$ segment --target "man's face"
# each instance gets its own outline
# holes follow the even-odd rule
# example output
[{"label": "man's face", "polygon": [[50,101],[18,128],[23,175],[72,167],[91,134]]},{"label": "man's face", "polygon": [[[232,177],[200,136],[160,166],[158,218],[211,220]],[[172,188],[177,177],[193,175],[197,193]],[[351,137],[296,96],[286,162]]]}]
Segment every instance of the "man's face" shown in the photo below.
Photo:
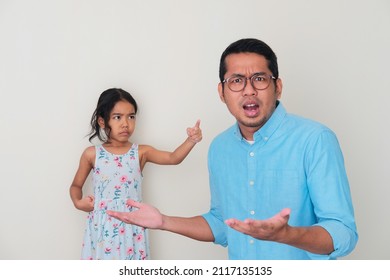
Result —
[{"label": "man's face", "polygon": [[[255,90],[248,79],[245,87],[242,91],[236,92],[230,90],[226,83],[223,86],[221,82],[218,86],[218,89],[221,100],[226,104],[230,112],[236,119],[239,125],[242,135],[248,140],[253,140],[253,133],[262,127],[271,116],[275,109],[276,101],[281,97],[282,87],[282,83],[280,79],[276,79],[276,85],[272,79],[267,89],[261,90]],[[241,53],[237,54],[230,54],[225,59],[227,71],[224,77],[225,79],[235,75],[249,77],[256,73],[263,73],[267,75],[273,75],[268,67],[267,61],[264,56],[253,53]]]}]

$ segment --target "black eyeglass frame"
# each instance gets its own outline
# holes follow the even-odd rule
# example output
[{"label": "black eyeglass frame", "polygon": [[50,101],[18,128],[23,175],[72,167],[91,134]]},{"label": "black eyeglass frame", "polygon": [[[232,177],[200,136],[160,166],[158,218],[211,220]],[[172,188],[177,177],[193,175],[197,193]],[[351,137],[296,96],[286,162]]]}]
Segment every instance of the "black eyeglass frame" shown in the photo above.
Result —
[{"label": "black eyeglass frame", "polygon": [[[247,77],[240,75],[234,75],[223,80],[222,83],[227,83],[228,88],[232,91],[235,92],[239,92],[243,90],[244,90],[247,85],[247,80],[250,80],[250,82],[253,88],[254,88],[257,90],[264,90],[268,88],[271,82],[271,80],[276,80],[277,78],[272,75],[268,74],[260,73],[256,73],[249,77]],[[244,82],[243,87],[239,90],[233,90],[229,85],[229,81],[235,78],[244,79]],[[262,77],[262,78],[266,77],[270,80],[268,80],[268,84],[264,87],[260,88],[255,87],[253,82],[254,78],[258,78],[256,77]]]}]

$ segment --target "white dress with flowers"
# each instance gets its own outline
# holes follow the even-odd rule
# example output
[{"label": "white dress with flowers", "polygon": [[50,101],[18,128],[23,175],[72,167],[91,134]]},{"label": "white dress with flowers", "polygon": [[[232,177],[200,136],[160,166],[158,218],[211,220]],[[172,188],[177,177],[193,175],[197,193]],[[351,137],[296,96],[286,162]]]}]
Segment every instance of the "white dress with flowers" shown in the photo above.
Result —
[{"label": "white dress with flowers", "polygon": [[107,210],[123,211],[127,212],[132,210],[126,205],[126,200],[130,198],[136,201],[142,201],[142,195],[141,188],[142,176],[139,161],[137,144],[133,144],[129,151],[125,154],[121,155],[115,155],[105,150],[102,145],[96,146],[96,155],[95,166],[93,170],[93,178],[95,202],[93,211],[89,213],[87,219],[82,251],[81,259],[92,259],[143,260],[149,258],[149,252],[147,236],[147,232],[144,228],[127,224],[105,214]]}]

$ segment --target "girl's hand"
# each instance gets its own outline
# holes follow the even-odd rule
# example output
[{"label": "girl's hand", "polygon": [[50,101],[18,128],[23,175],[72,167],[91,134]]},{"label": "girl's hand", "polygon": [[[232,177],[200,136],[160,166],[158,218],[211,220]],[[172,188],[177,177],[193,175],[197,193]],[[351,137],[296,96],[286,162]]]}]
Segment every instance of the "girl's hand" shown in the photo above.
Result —
[{"label": "girl's hand", "polygon": [[197,143],[201,141],[202,139],[202,132],[200,126],[200,120],[198,120],[195,125],[195,126],[191,128],[187,128],[187,133],[189,140],[193,142],[193,143]]},{"label": "girl's hand", "polygon": [[88,196],[87,196],[78,201],[77,205],[76,206],[77,209],[87,212],[90,212],[94,210],[94,196],[90,195]]}]

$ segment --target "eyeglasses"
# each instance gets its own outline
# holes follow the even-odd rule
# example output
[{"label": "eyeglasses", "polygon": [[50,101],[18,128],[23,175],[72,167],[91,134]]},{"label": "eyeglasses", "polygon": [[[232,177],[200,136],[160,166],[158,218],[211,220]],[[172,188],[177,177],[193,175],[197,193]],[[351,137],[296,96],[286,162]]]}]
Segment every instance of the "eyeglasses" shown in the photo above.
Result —
[{"label": "eyeglasses", "polygon": [[264,90],[268,88],[272,79],[276,80],[275,76],[264,74],[257,73],[248,78],[248,77],[243,76],[239,75],[235,75],[223,80],[222,83],[226,83],[228,87],[231,91],[237,92],[241,91],[245,88],[247,84],[247,80],[250,80],[252,87],[258,90]]}]

